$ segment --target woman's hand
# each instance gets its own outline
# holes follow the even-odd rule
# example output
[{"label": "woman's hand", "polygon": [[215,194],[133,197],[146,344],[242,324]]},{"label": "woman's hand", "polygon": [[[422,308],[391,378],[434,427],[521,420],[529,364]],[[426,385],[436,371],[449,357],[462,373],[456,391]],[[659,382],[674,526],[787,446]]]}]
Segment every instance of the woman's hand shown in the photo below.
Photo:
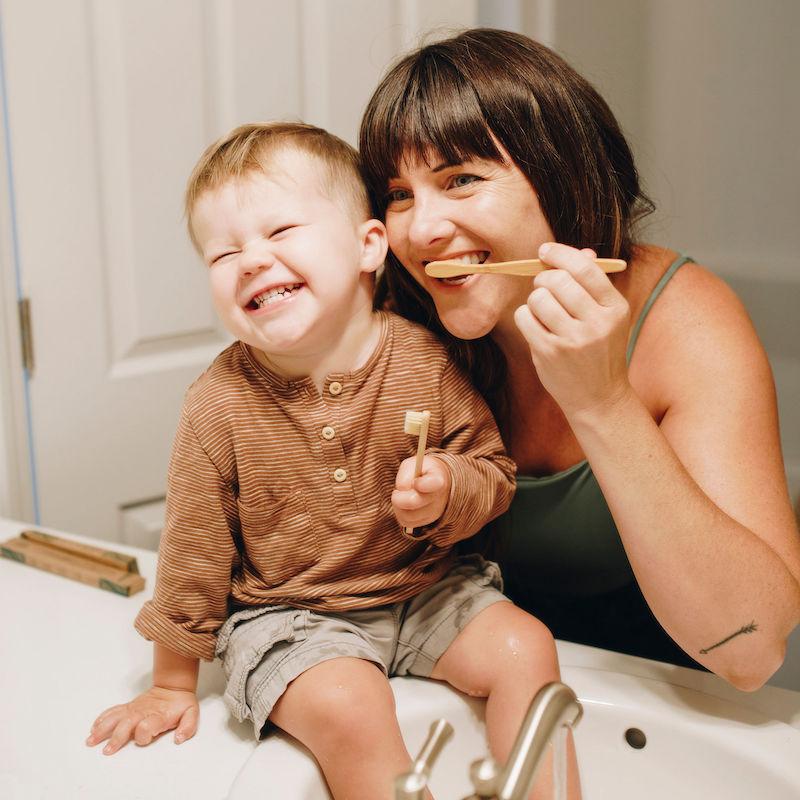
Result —
[{"label": "woman's hand", "polygon": [[449,498],[451,483],[450,471],[444,462],[434,456],[425,455],[423,459],[423,469],[420,477],[414,478],[416,458],[412,457],[405,459],[400,466],[391,500],[395,515],[399,523],[404,527],[415,528],[436,522],[443,514]]},{"label": "woman's hand", "polygon": [[595,261],[596,253],[589,249],[580,250],[561,244],[550,243],[540,246],[539,257],[553,269],[544,270],[534,280],[534,287],[525,304],[517,309],[514,316],[516,324],[530,347],[533,362],[543,386],[552,395],[566,415],[615,401],[626,395],[629,390],[625,352],[629,329],[629,305]]},{"label": "woman's hand", "polygon": [[141,746],[147,745],[164,732],[176,729],[174,740],[177,745],[193,736],[197,729],[199,714],[199,705],[194,692],[162,688],[154,686],[128,703],[112,707],[103,712],[95,721],[86,742],[89,747],[109,739],[102,752],[107,756],[116,752],[131,739]]}]

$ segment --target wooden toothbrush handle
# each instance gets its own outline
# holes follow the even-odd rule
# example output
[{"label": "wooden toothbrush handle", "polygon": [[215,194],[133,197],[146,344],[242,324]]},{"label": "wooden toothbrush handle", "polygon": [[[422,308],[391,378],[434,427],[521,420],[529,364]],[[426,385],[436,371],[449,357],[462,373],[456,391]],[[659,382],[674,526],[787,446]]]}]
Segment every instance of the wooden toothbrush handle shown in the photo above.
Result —
[{"label": "wooden toothbrush handle", "polygon": [[[420,425],[420,430],[416,454],[415,472],[414,474],[415,478],[420,477],[423,470],[423,461],[427,444],[428,431],[430,416],[430,412],[423,412],[423,416]],[[414,528],[404,527],[403,532],[408,537],[413,538]]]},{"label": "wooden toothbrush handle", "polygon": [[[524,276],[534,276],[546,269],[553,268],[538,259],[522,260],[470,265],[449,261],[435,261],[428,263],[425,267],[426,274],[432,277],[441,278],[446,278],[472,274],[502,274]],[[598,258],[595,262],[607,273],[614,273],[623,271],[627,265],[624,260],[618,259]]]}]

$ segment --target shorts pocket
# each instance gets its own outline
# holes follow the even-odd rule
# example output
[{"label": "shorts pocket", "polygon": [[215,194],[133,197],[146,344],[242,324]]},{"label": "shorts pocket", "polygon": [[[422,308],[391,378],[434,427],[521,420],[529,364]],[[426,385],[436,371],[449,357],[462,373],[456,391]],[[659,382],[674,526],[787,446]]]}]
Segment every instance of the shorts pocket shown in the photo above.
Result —
[{"label": "shorts pocket", "polygon": [[218,647],[218,654],[223,658],[223,666],[227,679],[227,683],[223,699],[230,712],[241,722],[252,715],[246,701],[246,683],[248,678],[273,648],[280,643],[299,643],[306,639],[306,624],[308,611],[296,609],[282,610],[265,610],[261,615],[239,622],[230,634],[222,649]]},{"label": "shorts pocket", "polygon": [[477,585],[483,587],[492,587],[500,592],[504,590],[502,575],[499,565],[495,562],[487,560],[478,554],[460,555],[449,575],[459,574],[470,580]]},{"label": "shorts pocket", "polygon": [[268,587],[279,586],[314,565],[320,556],[318,542],[302,492],[296,491],[287,494],[272,504],[251,504],[239,500],[238,507],[244,550],[245,567],[256,575]]}]

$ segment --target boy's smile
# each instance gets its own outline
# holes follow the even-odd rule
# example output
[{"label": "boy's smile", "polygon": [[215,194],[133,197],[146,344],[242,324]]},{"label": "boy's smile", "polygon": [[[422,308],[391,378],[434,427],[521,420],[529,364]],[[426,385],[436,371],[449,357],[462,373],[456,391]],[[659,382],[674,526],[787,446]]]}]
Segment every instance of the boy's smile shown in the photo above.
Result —
[{"label": "boy's smile", "polygon": [[197,200],[193,215],[193,230],[208,269],[214,307],[228,330],[274,368],[288,375],[313,374],[319,364],[333,360],[350,370],[350,352],[371,322],[373,271],[382,263],[386,246],[383,226],[375,220],[360,221],[345,200],[329,198],[323,183],[324,167],[311,156],[290,149],[274,154],[264,172],[254,171],[205,192]]},{"label": "boy's smile", "polygon": [[302,283],[296,283],[292,284],[283,284],[276,286],[269,287],[264,290],[259,290],[245,307],[249,312],[255,313],[266,308],[274,308],[276,304],[284,300],[295,297],[305,284]]}]

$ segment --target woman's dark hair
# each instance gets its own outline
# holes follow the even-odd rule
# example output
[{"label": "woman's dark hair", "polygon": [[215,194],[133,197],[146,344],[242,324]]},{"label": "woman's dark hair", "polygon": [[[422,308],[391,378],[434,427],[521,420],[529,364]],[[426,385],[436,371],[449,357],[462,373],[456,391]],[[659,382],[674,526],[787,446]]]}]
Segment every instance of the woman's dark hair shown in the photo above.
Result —
[{"label": "woman's dark hair", "polygon": [[[360,129],[362,167],[374,213],[384,219],[388,181],[399,173],[401,159],[408,156],[424,160],[434,154],[449,164],[477,158],[505,161],[495,138],[529,180],[557,241],[578,247],[591,247],[602,257],[631,258],[634,223],[655,209],[642,191],[632,154],[610,109],[593,87],[552,50],[520,34],[494,29],[472,29],[448,39],[424,46],[401,59],[386,75],[369,101]],[[435,330],[499,416],[503,417],[504,358],[489,336],[467,342],[449,335],[440,322],[431,299],[390,253],[376,296],[376,305],[389,301],[398,312]]]}]

